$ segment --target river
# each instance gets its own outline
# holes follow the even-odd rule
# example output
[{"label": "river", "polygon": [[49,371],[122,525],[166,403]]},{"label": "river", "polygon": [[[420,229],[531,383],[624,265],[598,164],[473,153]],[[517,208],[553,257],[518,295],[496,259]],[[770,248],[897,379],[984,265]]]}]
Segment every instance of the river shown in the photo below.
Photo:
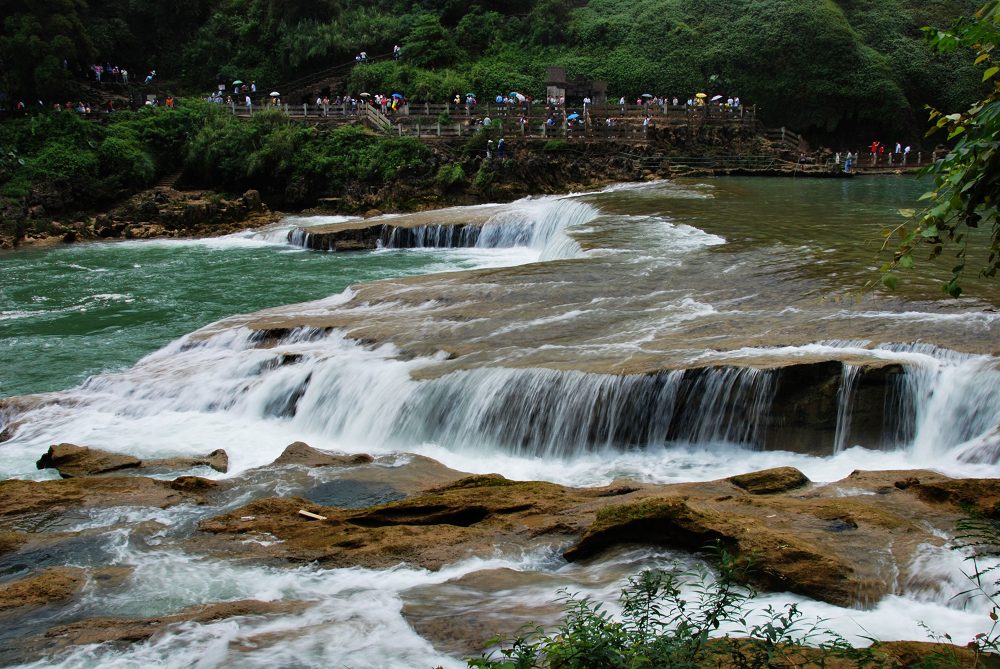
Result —
[{"label": "river", "polygon": [[[13,435],[3,446],[3,478],[53,478],[33,464],[50,444],[66,441],[152,458],[227,449],[233,478],[270,463],[286,445],[299,439],[319,448],[375,455],[385,468],[422,455],[463,471],[592,487],[625,477],[651,482],[701,481],[779,465],[795,465],[814,481],[835,481],[858,469],[932,468],[954,476],[995,477],[1000,473],[989,433],[1000,423],[1000,293],[995,282],[969,277],[963,301],[945,299],[938,288],[945,262],[906,278],[896,293],[860,290],[877,273],[875,257],[883,229],[897,226],[925,187],[915,179],[889,177],[846,180],[726,179],[628,184],[593,193],[531,199],[497,207],[473,247],[433,248],[434,234],[422,235],[427,247],[338,254],[309,251],[294,245],[312,228],[346,220],[335,217],[291,218],[272,228],[209,240],[120,242],[31,250],[0,256],[0,396],[38,395],[27,409],[5,415]],[[126,649],[88,645],[27,666],[465,666],[439,633],[417,634],[462,618],[489,637],[495,620],[550,621],[560,587],[613,602],[625,577],[642,567],[691,561],[683,554],[647,549],[625,550],[589,566],[564,563],[556,549],[459,561],[441,571],[287,568],[210,559],[184,549],[196,522],[224,509],[184,507],[152,511],[125,508],[80,512],[69,529],[88,536],[81,555],[45,557],[80,565],[127,565],[133,576],[117,592],[95,594],[4,634],[25,637],[55,623],[100,615],[159,616],[196,604],[251,598],[307,602],[303,610],[287,615],[192,624]],[[925,639],[928,626],[964,642],[983,628],[987,609],[950,600],[963,587],[960,556],[944,549],[925,557],[929,584],[904,584],[871,610],[843,609],[785,594],[766,595],[759,605],[795,602],[849,638]],[[795,362],[832,361],[844,364],[836,425],[800,448],[765,424],[775,385],[773,369]],[[872,363],[901,366],[892,422],[876,434],[858,429],[851,375]],[[677,407],[684,369],[706,369],[685,409]],[[448,219],[482,216],[479,208],[449,210]],[[20,576],[26,567],[7,561],[0,578]],[[286,333],[275,345],[261,346],[261,332]],[[150,535],[145,520],[164,526]],[[734,418],[733,403],[749,407]]]}]

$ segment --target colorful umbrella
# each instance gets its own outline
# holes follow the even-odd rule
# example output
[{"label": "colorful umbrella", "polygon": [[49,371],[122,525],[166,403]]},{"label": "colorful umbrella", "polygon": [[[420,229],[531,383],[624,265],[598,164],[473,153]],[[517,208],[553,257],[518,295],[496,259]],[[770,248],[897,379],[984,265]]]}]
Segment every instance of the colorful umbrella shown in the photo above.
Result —
[{"label": "colorful umbrella", "polygon": [[241,80],[235,80],[234,82],[233,80],[233,85],[239,85],[243,84],[243,81]]},{"label": "colorful umbrella", "polygon": [[580,117],[578,113],[573,113],[567,116],[567,120],[574,120]]},{"label": "colorful umbrella", "polygon": [[695,94],[695,97],[701,99],[708,97],[707,94],[699,92]]},{"label": "colorful umbrella", "polygon": [[391,97],[399,99],[404,99],[404,95],[403,95],[399,93],[393,93]]}]

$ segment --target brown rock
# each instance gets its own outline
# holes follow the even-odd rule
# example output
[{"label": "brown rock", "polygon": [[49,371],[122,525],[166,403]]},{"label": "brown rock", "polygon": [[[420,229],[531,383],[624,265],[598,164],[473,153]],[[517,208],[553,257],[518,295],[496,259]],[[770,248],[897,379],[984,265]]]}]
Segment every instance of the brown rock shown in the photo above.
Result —
[{"label": "brown rock", "polygon": [[796,489],[810,484],[809,479],[800,471],[792,467],[781,467],[730,477],[729,481],[740,488],[752,494],[774,494]]},{"label": "brown rock", "polygon": [[83,569],[72,567],[58,567],[43,570],[21,579],[0,586],[0,612],[6,612],[24,607],[35,607],[67,601],[79,593],[85,584],[85,574]]},{"label": "brown rock", "polygon": [[[434,569],[468,556],[491,555],[498,549],[516,549],[539,542],[550,543],[553,536],[564,534],[575,518],[562,519],[558,529],[553,529],[555,515],[567,506],[568,489],[549,483],[508,481],[499,477],[471,477],[417,497],[361,510],[324,507],[299,498],[272,498],[256,501],[227,514],[201,522],[200,529],[216,537],[204,537],[205,548],[228,551],[227,544],[233,537],[241,541],[249,537],[271,538],[265,543],[241,543],[246,552],[255,551],[260,558],[282,558],[296,561],[314,561],[333,566],[363,565],[373,567],[387,567],[403,561]],[[324,521],[310,520],[299,515],[301,509],[327,517]],[[586,499],[592,496],[588,491],[578,499]]]},{"label": "brown rock", "polygon": [[56,468],[64,479],[82,476],[91,476],[116,472],[126,469],[138,468],[142,461],[132,456],[83,447],[67,443],[50,446],[49,450],[36,463],[37,469]]},{"label": "brown rock", "polygon": [[183,457],[141,461],[140,468],[144,470],[150,469],[169,470],[183,470],[203,466],[209,467],[219,472],[224,473],[228,471],[228,455],[224,449],[218,449],[205,456],[189,458]]},{"label": "brown rock", "polygon": [[271,463],[276,466],[289,465],[299,465],[307,467],[326,467],[330,466],[345,467],[370,463],[375,460],[372,456],[365,454],[335,454],[315,449],[302,442],[294,442],[286,447],[280,456]]},{"label": "brown rock", "polygon": [[88,507],[119,506],[146,506],[163,508],[182,503],[204,504],[207,500],[206,496],[221,485],[215,484],[207,488],[191,485],[177,485],[173,482],[137,476],[124,477],[86,477],[47,481],[6,480],[0,482],[0,522],[10,523],[12,519],[27,514],[40,513],[56,514]]},{"label": "brown rock", "polygon": [[95,476],[129,470],[157,470],[164,471],[189,469],[201,466],[207,466],[224,473],[228,470],[228,454],[221,448],[205,456],[189,458],[184,457],[148,460],[141,460],[132,456],[64,443],[50,447],[49,451],[40,458],[36,464],[39,469],[56,468],[64,479],[83,476]]}]

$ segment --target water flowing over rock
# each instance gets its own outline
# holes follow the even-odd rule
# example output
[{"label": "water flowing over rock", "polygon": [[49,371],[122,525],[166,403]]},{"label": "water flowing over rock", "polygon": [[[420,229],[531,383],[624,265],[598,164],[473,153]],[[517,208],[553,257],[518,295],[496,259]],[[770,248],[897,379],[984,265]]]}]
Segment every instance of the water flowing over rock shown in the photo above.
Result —
[{"label": "water flowing over rock", "polygon": [[16,609],[32,608],[54,603],[61,603],[74,597],[83,589],[85,582],[84,570],[72,567],[60,567],[40,571],[29,576],[0,586],[0,614]]},{"label": "water flowing over rock", "polygon": [[[385,567],[401,561],[435,570],[456,559],[539,545],[566,546],[565,558],[580,561],[622,544],[649,544],[696,551],[716,542],[754,563],[752,581],[766,590],[795,592],[838,605],[868,607],[895,591],[896,571],[906,575],[920,544],[939,545],[942,541],[932,528],[951,528],[971,500],[988,510],[1000,494],[1000,484],[992,480],[953,480],[931,472],[858,472],[838,483],[815,487],[794,468],[781,468],[712,482],[659,486],[642,484],[593,489],[574,489],[541,482],[513,482],[498,476],[474,476],[408,499],[361,510],[326,507],[297,498],[262,499],[200,524],[207,537],[193,539],[193,545],[212,552],[227,550],[234,539],[255,557],[342,566]],[[320,521],[298,515],[301,508],[324,518]]]}]

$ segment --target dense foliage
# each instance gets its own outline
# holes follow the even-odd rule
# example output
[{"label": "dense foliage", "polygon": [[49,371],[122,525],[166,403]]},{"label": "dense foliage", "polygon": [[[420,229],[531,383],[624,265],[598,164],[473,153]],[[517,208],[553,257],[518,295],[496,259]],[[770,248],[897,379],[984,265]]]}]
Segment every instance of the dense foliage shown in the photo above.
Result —
[{"label": "dense foliage", "polygon": [[[954,143],[950,151],[930,169],[935,176],[935,189],[924,197],[935,203],[911,226],[901,226],[895,231],[902,239],[892,261],[883,266],[883,282],[892,287],[898,281],[896,269],[914,267],[914,252],[929,245],[931,258],[941,255],[948,244],[955,248],[956,263],[943,287],[944,291],[956,298],[962,293],[961,278],[970,260],[968,254],[972,250],[974,261],[984,276],[995,277],[1000,266],[1000,211],[997,200],[1000,193],[1000,77],[1000,63],[996,62],[993,52],[1000,43],[1000,0],[991,0],[973,17],[961,18],[949,31],[927,30],[931,45],[938,51],[953,52],[961,47],[971,47],[975,52],[975,64],[982,69],[982,81],[989,84],[989,92],[965,111],[947,114],[937,110],[931,112],[933,124],[929,135],[943,130]],[[969,239],[977,233],[986,237],[985,243],[974,242],[970,249]]]},{"label": "dense foliage", "polygon": [[399,90],[416,99],[442,99],[472,90],[489,97],[512,89],[543,96],[546,65],[563,65],[569,73],[608,81],[610,95],[633,98],[643,91],[685,98],[698,90],[740,95],[745,101],[759,104],[769,125],[785,125],[810,135],[839,135],[865,139],[875,132],[888,134],[883,141],[920,135],[924,104],[950,109],[979,98],[979,77],[961,56],[929,53],[918,28],[943,24],[976,8],[976,0],[781,0],[597,0],[569,2],[561,0],[196,0],[108,0],[99,5],[91,0],[1,0],[4,32],[0,36],[0,90],[16,97],[54,96],[67,78],[79,77],[92,62],[122,64],[136,77],[156,68],[160,77],[191,91],[206,91],[221,81],[254,80],[271,89],[312,72],[351,62],[362,49],[373,58],[389,54],[396,43],[403,47],[403,62],[363,66],[332,86],[332,94],[360,89]]}]

